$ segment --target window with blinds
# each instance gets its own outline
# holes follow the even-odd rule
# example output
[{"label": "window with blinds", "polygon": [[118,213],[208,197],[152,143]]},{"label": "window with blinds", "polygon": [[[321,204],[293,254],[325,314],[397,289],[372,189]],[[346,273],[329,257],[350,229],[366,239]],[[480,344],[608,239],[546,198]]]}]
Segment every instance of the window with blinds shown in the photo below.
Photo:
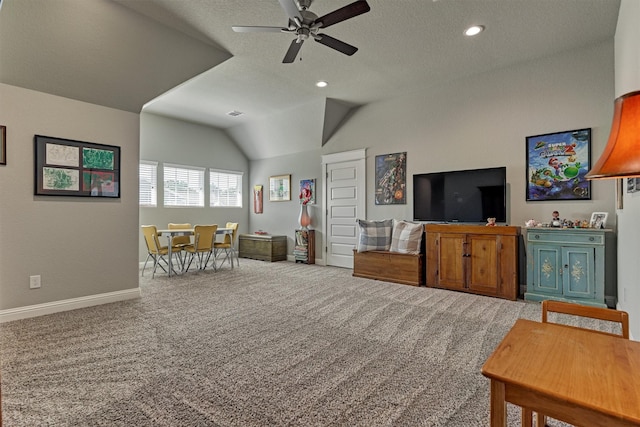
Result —
[{"label": "window with blinds", "polygon": [[204,207],[204,168],[199,168],[165,164],[163,169],[164,177],[164,206],[183,207]]},{"label": "window with blinds", "polygon": [[225,171],[209,169],[210,197],[210,207],[242,207],[242,172]]},{"label": "window with blinds", "polygon": [[139,165],[139,205],[149,207],[157,207],[157,162],[141,161]]}]

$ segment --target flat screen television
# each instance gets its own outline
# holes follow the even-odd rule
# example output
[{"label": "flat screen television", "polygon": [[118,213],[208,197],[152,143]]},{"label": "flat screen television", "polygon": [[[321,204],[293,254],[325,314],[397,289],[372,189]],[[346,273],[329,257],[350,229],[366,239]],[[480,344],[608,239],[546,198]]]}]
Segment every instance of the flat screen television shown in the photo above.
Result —
[{"label": "flat screen television", "polygon": [[472,223],[485,222],[490,217],[495,217],[497,222],[506,222],[506,167],[490,168],[418,174],[413,175],[413,208],[415,221],[452,222],[463,222]]}]

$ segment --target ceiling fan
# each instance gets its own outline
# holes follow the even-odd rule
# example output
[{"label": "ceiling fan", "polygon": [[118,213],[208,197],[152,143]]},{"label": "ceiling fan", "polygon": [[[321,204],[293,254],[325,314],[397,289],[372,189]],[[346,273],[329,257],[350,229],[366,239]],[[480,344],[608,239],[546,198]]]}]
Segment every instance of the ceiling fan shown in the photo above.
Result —
[{"label": "ceiling fan", "polygon": [[284,57],[282,63],[293,63],[304,41],[310,37],[317,42],[350,56],[359,49],[342,41],[318,32],[322,29],[370,11],[370,7],[365,0],[359,0],[320,17],[308,10],[313,0],[278,0],[281,6],[289,17],[288,27],[252,26],[232,26],[233,30],[237,32],[282,32],[296,35]]}]

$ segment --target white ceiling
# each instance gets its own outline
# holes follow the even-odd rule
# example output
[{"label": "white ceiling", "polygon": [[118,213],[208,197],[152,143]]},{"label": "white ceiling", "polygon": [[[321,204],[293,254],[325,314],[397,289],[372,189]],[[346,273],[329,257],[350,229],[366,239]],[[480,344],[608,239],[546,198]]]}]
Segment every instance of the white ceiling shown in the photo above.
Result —
[{"label": "white ceiling", "polygon": [[[308,39],[294,64],[281,64],[293,36],[279,33],[234,33],[231,25],[287,26],[287,17],[277,0],[5,0],[0,16],[0,81],[127,110],[151,112],[226,129],[251,160],[319,148],[326,139],[326,116],[334,116],[336,108],[346,115],[348,108],[440,85],[445,82],[607,40],[614,36],[620,0],[367,0],[372,11],[327,28],[325,33],[360,48],[351,58]],[[309,9],[320,16],[348,4],[352,0],[315,0]],[[487,29],[474,39],[463,36],[463,30],[471,24],[483,24]],[[86,70],[94,79],[76,76],[72,70]],[[314,85],[317,80],[328,80],[329,86],[321,90]],[[48,67],[54,74],[33,71],[33,66]],[[233,109],[245,113],[233,118],[226,114]],[[110,75],[98,70],[109,63]],[[64,43],[56,35],[59,30],[66,34]]]}]

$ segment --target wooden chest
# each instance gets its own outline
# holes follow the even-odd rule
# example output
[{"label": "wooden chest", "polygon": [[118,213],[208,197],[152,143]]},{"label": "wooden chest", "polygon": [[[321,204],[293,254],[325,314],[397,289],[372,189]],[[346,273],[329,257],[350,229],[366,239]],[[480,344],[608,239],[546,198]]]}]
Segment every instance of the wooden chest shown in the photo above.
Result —
[{"label": "wooden chest", "polygon": [[386,251],[377,251],[357,252],[354,248],[354,259],[353,276],[386,281],[416,286],[424,285],[424,254],[405,254]]},{"label": "wooden chest", "polygon": [[239,234],[239,257],[248,258],[266,261],[281,261],[287,259],[287,236],[281,235],[267,235],[245,234]]}]

